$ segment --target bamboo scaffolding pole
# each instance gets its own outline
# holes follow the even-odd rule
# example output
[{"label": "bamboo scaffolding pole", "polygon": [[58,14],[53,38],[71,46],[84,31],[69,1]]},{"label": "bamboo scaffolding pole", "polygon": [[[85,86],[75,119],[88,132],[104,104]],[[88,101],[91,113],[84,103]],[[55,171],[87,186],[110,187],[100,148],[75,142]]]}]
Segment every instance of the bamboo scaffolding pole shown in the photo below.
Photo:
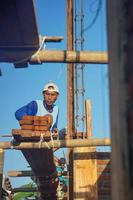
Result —
[{"label": "bamboo scaffolding pole", "polygon": [[23,187],[25,188],[21,187],[19,188],[13,188],[13,190],[11,190],[15,193],[20,192],[38,192],[37,188],[32,188],[28,187],[30,188]]},{"label": "bamboo scaffolding pole", "polygon": [[6,174],[8,174],[8,176],[13,177],[29,177],[34,176],[34,173],[32,171],[28,170],[23,170],[21,171],[10,171]]},{"label": "bamboo scaffolding pole", "polygon": [[[73,136],[73,132],[75,131],[74,118],[75,113],[74,108],[74,64],[72,63],[67,63],[67,131],[66,140],[71,139]],[[67,31],[67,49],[68,51],[72,51],[73,49],[73,0],[67,0],[66,3],[66,11],[67,21],[66,25]],[[70,181],[70,179],[69,178],[68,181],[68,198],[66,199],[71,200],[73,199],[73,184],[71,180],[71,184]],[[72,174],[72,167],[69,171],[69,176],[71,172],[71,176]],[[68,148],[69,155],[71,150],[69,149]],[[71,165],[69,159],[69,166]],[[71,178],[72,181],[74,179],[72,178]]]},{"label": "bamboo scaffolding pole", "polygon": [[[10,177],[35,177],[35,173],[34,175],[33,171],[27,170],[19,170],[17,171],[10,171],[6,174]],[[39,174],[38,178],[39,177],[43,177],[43,174]],[[57,175],[60,175],[60,173],[55,173],[55,177]],[[64,178],[66,175],[67,172],[62,173],[65,174],[65,176],[63,175]]]},{"label": "bamboo scaffolding pole", "polygon": [[[67,139],[68,139],[72,138],[72,134],[74,130],[74,67],[73,63],[67,63]],[[67,49],[68,51],[72,51],[73,49],[73,0],[69,0],[67,1],[66,2],[66,6],[67,22],[66,26],[67,30]]]},{"label": "bamboo scaffolding pole", "polygon": [[108,63],[108,57],[107,52],[95,52],[83,51],[61,50],[63,51],[55,50],[42,50],[34,54],[31,58],[29,62],[31,64],[36,64],[46,62],[53,62],[57,63],[61,62],[66,63],[81,63],[104,64]]},{"label": "bamboo scaffolding pole", "polygon": [[0,142],[0,148],[3,149],[14,149],[18,150],[27,149],[35,149],[56,148],[61,148],[65,147],[69,148],[80,147],[99,146],[110,146],[111,144],[111,142],[109,138],[105,138],[101,139],[79,139],[73,140],[75,139],[67,140],[55,140],[51,142],[52,141],[46,142],[42,142],[40,146],[40,142],[29,142],[15,143],[13,144],[9,142]]}]

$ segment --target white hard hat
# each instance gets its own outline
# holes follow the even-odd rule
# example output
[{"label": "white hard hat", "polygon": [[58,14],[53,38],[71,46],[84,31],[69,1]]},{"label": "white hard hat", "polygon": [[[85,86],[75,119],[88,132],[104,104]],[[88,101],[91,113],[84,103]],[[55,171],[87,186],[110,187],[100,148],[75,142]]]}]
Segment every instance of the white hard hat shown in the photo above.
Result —
[{"label": "white hard hat", "polygon": [[[59,95],[59,90],[58,86],[54,83],[52,82],[50,82],[46,84],[43,89],[43,93],[44,91],[48,91],[57,92]],[[51,89],[51,87],[52,87],[52,88]]]}]

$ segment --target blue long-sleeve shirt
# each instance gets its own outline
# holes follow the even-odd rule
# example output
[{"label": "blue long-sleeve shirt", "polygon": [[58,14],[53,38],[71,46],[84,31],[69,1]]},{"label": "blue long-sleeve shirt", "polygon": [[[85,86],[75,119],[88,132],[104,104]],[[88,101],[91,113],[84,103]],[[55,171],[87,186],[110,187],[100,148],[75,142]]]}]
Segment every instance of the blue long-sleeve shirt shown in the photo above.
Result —
[{"label": "blue long-sleeve shirt", "polygon": [[37,114],[37,105],[36,101],[31,101],[31,102],[17,110],[15,113],[15,116],[18,121],[22,119],[23,117],[23,116],[27,115],[34,116]]}]

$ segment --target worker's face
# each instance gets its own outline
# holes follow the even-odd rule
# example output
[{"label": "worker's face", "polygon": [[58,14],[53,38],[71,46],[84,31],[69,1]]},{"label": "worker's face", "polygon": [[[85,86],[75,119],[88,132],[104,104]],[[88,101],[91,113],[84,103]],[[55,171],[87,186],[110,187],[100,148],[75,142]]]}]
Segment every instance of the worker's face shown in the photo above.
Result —
[{"label": "worker's face", "polygon": [[61,164],[61,168],[64,169],[65,168],[65,164]]},{"label": "worker's face", "polygon": [[43,92],[43,94],[45,101],[47,105],[51,105],[57,100],[58,94],[57,92],[48,91],[44,91],[46,92]]}]

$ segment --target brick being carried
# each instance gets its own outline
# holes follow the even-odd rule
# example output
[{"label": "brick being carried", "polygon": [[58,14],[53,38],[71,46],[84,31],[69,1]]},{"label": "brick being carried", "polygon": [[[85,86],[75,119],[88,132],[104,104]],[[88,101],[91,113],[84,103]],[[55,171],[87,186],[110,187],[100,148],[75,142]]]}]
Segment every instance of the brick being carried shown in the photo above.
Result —
[{"label": "brick being carried", "polygon": [[41,126],[37,125],[39,126],[34,126],[33,129],[35,131],[47,131],[51,128],[50,127],[49,125],[39,125]]},{"label": "brick being carried", "polygon": [[19,121],[20,126],[25,125],[33,125],[33,120],[25,120],[23,119]]},{"label": "brick being carried", "polygon": [[34,120],[34,125],[41,126],[45,126],[50,125],[52,124],[47,122],[49,121],[43,120]]},{"label": "brick being carried", "polygon": [[24,130],[34,130],[34,125],[30,125],[24,124],[22,126],[21,124],[21,129]]},{"label": "brick being carried", "polygon": [[34,121],[34,116],[25,115],[24,117],[23,115],[23,120],[29,120]]},{"label": "brick being carried", "polygon": [[[48,124],[52,124],[53,122],[53,117],[50,115],[48,114],[44,116],[34,116],[34,124],[38,125],[36,124],[38,123],[41,125],[45,124],[44,125],[46,124],[44,123]],[[41,123],[42,124],[40,124],[40,123]]]},{"label": "brick being carried", "polygon": [[47,115],[43,116],[24,116],[22,120],[19,121],[19,123],[21,127],[22,130],[32,130],[45,131],[50,130],[51,124],[52,126],[53,119],[51,115]]},{"label": "brick being carried", "polygon": [[39,131],[46,131],[50,130],[50,125],[49,124],[47,125],[27,125],[23,124],[22,126],[21,124],[21,128],[22,130],[26,130]]},{"label": "brick being carried", "polygon": [[21,127],[21,129],[13,129],[12,132],[13,137],[18,141],[39,141],[42,134],[45,140],[50,140],[51,138],[51,133],[54,140],[58,138],[58,131],[56,131],[53,133],[50,132],[50,128],[52,124],[53,120],[52,116],[50,115],[46,115],[44,116],[24,116],[22,120],[19,121],[19,123]]}]

